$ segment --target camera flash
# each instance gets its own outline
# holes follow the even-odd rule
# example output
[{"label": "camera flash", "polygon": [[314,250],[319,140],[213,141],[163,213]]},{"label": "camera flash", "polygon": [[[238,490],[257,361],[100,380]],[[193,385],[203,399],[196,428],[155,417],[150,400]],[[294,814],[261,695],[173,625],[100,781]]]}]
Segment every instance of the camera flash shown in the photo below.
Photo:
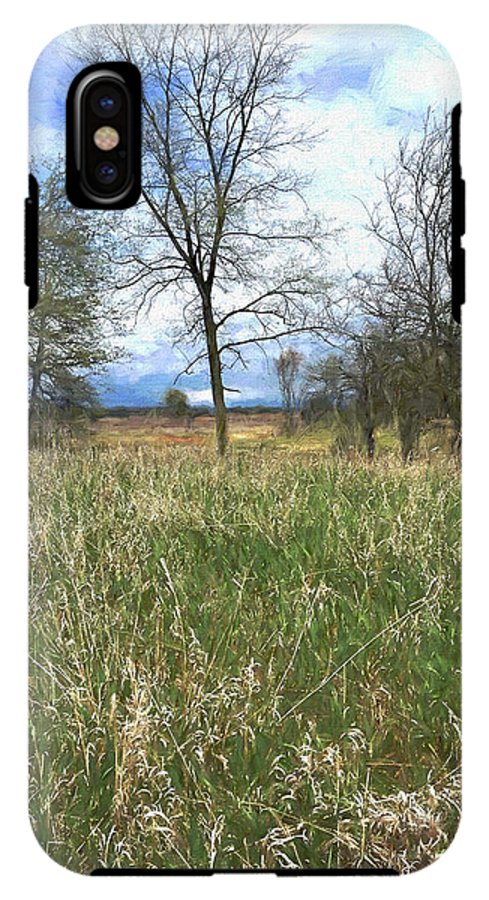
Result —
[{"label": "camera flash", "polygon": [[109,151],[114,149],[118,145],[120,138],[118,131],[114,128],[109,126],[101,126],[94,132],[93,139],[95,144],[101,151]]}]

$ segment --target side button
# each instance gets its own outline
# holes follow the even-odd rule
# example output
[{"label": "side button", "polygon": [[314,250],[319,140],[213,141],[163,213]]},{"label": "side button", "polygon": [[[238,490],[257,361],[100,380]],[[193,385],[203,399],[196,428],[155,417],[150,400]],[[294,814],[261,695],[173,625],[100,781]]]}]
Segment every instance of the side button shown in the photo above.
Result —
[{"label": "side button", "polygon": [[38,222],[39,192],[38,183],[35,177],[29,174],[29,195],[25,202],[25,283],[28,288],[29,309],[33,309],[37,303],[38,299]]},{"label": "side button", "polygon": [[465,213],[466,205],[466,185],[464,179],[460,179],[459,184],[459,214],[458,221],[459,229],[458,227],[459,235],[462,236],[465,234],[466,224],[466,218]]},{"label": "side button", "polygon": [[461,176],[462,174],[460,157],[461,103],[453,107],[451,115],[451,249],[452,301],[452,314],[455,321],[460,324],[461,320],[461,308],[465,301],[465,251],[461,244],[462,237],[465,233],[466,224],[465,219],[465,182]]},{"label": "side button", "polygon": [[459,247],[456,251],[453,257],[452,274],[452,313],[455,320],[459,325],[461,322],[461,308],[465,301],[465,248]]}]

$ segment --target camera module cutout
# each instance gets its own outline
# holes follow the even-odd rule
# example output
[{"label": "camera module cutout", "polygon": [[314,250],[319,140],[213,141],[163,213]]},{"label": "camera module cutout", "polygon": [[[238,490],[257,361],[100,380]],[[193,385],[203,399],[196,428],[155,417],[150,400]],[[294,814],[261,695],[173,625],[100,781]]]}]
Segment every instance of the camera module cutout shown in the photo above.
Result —
[{"label": "camera module cutout", "polygon": [[68,198],[76,207],[88,209],[122,209],[135,205],[140,193],[141,149],[141,81],[139,72],[134,65],[127,63],[108,63],[85,68],[70,85],[67,101],[67,181],[66,185]]}]

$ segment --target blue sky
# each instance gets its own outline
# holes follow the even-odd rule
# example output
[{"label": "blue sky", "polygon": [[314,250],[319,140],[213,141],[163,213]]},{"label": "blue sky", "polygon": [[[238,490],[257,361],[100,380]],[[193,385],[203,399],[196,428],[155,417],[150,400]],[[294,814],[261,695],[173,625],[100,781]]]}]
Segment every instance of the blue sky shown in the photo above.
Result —
[{"label": "blue sky", "polygon": [[[358,198],[370,205],[380,198],[378,176],[389,165],[400,139],[418,131],[428,106],[441,111],[460,100],[458,78],[454,65],[444,49],[428,35],[410,28],[395,26],[312,26],[303,28],[298,37],[301,47],[292,75],[297,88],[307,88],[307,100],[288,111],[292,121],[300,127],[314,126],[326,130],[325,137],[308,153],[290,152],[287,162],[310,178],[307,198],[312,209],[333,220],[343,229],[340,245],[335,250],[336,265],[357,270],[374,266],[378,250],[364,230],[365,214]],[[143,315],[125,340],[127,357],[113,366],[98,386],[102,402],[110,405],[155,403],[185,364],[184,348],[172,346],[171,335],[178,311],[171,297],[164,294],[148,316]],[[31,154],[36,160],[63,153],[65,101],[67,91],[75,72],[68,62],[64,46],[71,41],[69,33],[49,45],[39,59],[31,81],[30,109],[31,125]],[[272,361],[281,348],[270,346],[268,361],[258,352],[249,350],[250,367],[246,371],[232,370],[232,386],[242,393],[228,395],[229,403],[279,402],[279,396]],[[194,403],[208,402],[211,394],[205,368],[177,382]],[[286,341],[297,347],[310,359],[320,351],[309,341]]]}]

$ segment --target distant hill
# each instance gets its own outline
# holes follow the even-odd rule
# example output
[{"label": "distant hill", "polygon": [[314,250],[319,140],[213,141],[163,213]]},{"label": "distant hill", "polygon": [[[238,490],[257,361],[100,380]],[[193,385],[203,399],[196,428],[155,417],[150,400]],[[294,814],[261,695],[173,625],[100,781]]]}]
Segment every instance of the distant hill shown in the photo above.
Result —
[{"label": "distant hill", "polygon": [[[211,393],[207,374],[200,373],[187,376],[175,385],[175,372],[147,372],[138,374],[136,365],[133,371],[124,369],[120,366],[113,366],[106,375],[94,378],[93,383],[98,393],[100,404],[106,408],[119,407],[144,409],[157,407],[166,391],[176,386],[187,394],[190,403],[196,407],[211,407]],[[248,373],[237,372],[233,374],[233,387],[242,393],[229,392],[225,397],[229,408],[244,408],[262,406],[267,408],[280,406],[280,394],[276,378],[257,364],[252,376]]]}]

